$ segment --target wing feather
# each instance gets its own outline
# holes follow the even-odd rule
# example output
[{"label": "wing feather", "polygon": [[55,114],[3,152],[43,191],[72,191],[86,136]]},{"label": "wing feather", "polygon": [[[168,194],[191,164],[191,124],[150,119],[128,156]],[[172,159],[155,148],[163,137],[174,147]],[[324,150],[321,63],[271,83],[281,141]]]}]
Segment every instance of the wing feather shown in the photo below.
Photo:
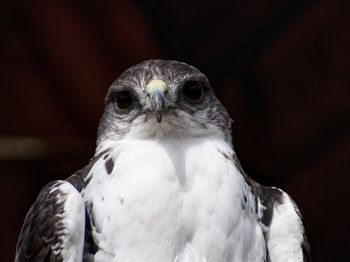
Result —
[{"label": "wing feather", "polygon": [[311,262],[311,253],[310,246],[307,240],[302,222],[301,214],[296,204],[289,195],[280,189],[273,187],[267,187],[261,185],[249,177],[244,171],[240,162],[234,153],[233,156],[229,158],[238,169],[252,193],[256,196],[255,203],[256,207],[259,207],[259,201],[262,207],[260,221],[263,229],[266,243],[267,252],[267,261],[272,262],[286,261]]},{"label": "wing feather", "polygon": [[301,214],[297,206],[290,196],[283,191],[279,189],[271,187],[258,186],[259,197],[264,207],[262,222],[265,229],[265,236],[270,262],[281,261],[290,261],[311,262],[310,246],[307,240],[302,222]]},{"label": "wing feather", "polygon": [[62,261],[66,258],[81,257],[83,249],[83,241],[84,221],[84,206],[83,201],[78,191],[69,183],[65,181],[57,180],[50,183],[43,188],[39,194],[35,202],[29,210],[22,227],[16,250],[16,256],[15,261]]},{"label": "wing feather", "polygon": [[83,250],[89,246],[91,241],[90,236],[84,235],[85,227],[85,205],[80,193],[85,187],[90,180],[89,173],[95,162],[109,151],[105,150],[89,161],[89,164],[66,179],[66,181],[60,180],[51,182],[44,187],[39,194],[36,200],[28,212],[21,230],[17,245],[15,261],[81,261],[83,256]]}]

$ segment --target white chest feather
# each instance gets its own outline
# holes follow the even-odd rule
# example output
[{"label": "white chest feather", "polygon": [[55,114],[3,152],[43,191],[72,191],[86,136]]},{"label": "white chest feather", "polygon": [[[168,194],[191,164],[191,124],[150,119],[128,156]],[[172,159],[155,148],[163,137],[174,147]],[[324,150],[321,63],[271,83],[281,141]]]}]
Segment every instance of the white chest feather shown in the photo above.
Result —
[{"label": "white chest feather", "polygon": [[128,140],[119,143],[108,158],[112,159],[114,167],[109,175],[104,165],[108,159],[98,161],[92,171],[92,179],[84,193],[84,200],[93,203],[94,229],[94,238],[100,250],[95,257],[95,261],[153,261],[157,262],[214,261],[262,261],[265,256],[265,245],[262,232],[255,215],[249,208],[242,209],[243,194],[254,208],[253,197],[248,191],[242,178],[233,164],[221,152],[232,155],[231,149],[223,140],[197,139],[187,140]]}]

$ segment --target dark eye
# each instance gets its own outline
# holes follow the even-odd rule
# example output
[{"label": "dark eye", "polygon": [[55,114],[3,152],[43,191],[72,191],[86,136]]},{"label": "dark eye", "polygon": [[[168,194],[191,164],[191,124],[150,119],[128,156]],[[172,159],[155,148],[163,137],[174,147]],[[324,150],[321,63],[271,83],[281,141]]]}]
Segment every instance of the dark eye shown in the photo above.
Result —
[{"label": "dark eye", "polygon": [[190,81],[186,82],[183,88],[183,94],[185,98],[191,102],[201,102],[204,96],[204,92],[203,87],[201,83],[197,81]]},{"label": "dark eye", "polygon": [[128,91],[121,91],[117,93],[115,97],[115,100],[119,109],[127,109],[131,106],[133,102],[133,98],[132,94]]}]

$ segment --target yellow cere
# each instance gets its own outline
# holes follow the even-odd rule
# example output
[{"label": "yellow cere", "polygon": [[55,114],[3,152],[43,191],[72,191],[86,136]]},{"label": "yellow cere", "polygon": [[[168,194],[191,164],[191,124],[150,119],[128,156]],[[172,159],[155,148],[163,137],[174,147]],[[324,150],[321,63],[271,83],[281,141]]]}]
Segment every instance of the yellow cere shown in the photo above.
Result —
[{"label": "yellow cere", "polygon": [[164,81],[157,79],[153,79],[155,80],[151,80],[146,86],[146,90],[148,94],[156,92],[154,91],[159,91],[163,93],[165,93],[166,92],[168,88],[166,83]]}]

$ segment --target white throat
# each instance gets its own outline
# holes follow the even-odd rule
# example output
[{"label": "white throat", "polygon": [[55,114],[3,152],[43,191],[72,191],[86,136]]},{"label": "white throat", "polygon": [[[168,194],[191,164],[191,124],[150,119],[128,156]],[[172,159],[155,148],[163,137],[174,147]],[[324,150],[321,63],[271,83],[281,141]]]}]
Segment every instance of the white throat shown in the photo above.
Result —
[{"label": "white throat", "polygon": [[248,224],[242,224],[241,204],[242,194],[247,194],[250,199],[249,192],[241,192],[246,189],[243,179],[237,169],[224,155],[232,155],[233,151],[230,145],[223,139],[215,137],[198,137],[200,138],[145,139],[141,140],[127,139],[118,142],[108,141],[100,149],[113,146],[113,151],[110,155],[115,165],[111,174],[107,175],[99,170],[104,170],[103,163],[97,163],[92,170],[92,178],[84,193],[84,200],[93,202],[96,227],[94,237],[101,250],[94,258],[102,257],[109,256],[108,260],[115,261],[143,261],[182,262],[194,257],[199,258],[193,261],[237,261],[224,259],[229,255],[233,257],[247,250],[241,250],[234,235],[237,230],[254,235],[249,241],[255,242],[256,228],[251,226],[256,222],[252,219]]}]

